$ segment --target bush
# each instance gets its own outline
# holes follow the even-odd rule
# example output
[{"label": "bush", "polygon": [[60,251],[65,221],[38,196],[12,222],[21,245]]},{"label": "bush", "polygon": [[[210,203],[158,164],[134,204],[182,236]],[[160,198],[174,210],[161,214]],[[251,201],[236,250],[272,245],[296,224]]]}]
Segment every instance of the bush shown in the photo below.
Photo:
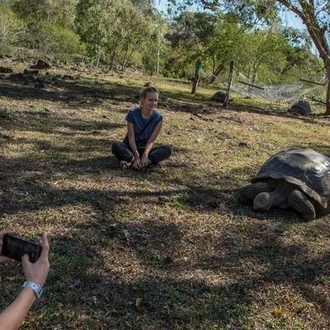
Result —
[{"label": "bush", "polygon": [[[59,52],[71,54],[84,53],[85,49],[84,45],[80,42],[80,37],[73,31],[66,28],[60,27],[56,27],[56,26],[50,31],[54,33],[53,34],[54,39],[53,40],[53,46],[55,46],[53,50],[55,52]],[[58,45],[54,45],[54,40],[55,42]]]},{"label": "bush", "polygon": [[86,50],[83,44],[82,44],[78,35],[73,31],[67,28],[50,23],[44,22],[29,31],[29,42],[33,48],[37,48],[45,53],[62,53],[73,54],[82,53]]},{"label": "bush", "polygon": [[10,8],[3,4],[0,4],[0,28],[1,26],[0,33],[0,52],[2,55],[11,54],[11,46],[16,42],[18,38],[24,31],[25,26],[23,22],[17,18],[15,14]]}]

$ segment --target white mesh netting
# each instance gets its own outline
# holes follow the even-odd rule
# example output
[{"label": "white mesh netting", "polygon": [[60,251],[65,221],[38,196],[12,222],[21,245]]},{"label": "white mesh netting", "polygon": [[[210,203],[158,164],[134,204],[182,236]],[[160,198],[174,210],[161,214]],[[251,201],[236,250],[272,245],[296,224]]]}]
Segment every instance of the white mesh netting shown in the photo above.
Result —
[{"label": "white mesh netting", "polygon": [[325,89],[324,84],[325,86],[326,77],[320,82],[313,83],[313,82],[303,81],[290,84],[276,85],[262,86],[258,86],[248,83],[248,79],[240,73],[238,73],[240,80],[233,82],[231,88],[232,91],[243,95],[251,97],[264,98],[264,99],[281,103],[290,103],[294,101],[299,99],[313,97],[317,94],[317,98],[322,98],[322,94]]}]

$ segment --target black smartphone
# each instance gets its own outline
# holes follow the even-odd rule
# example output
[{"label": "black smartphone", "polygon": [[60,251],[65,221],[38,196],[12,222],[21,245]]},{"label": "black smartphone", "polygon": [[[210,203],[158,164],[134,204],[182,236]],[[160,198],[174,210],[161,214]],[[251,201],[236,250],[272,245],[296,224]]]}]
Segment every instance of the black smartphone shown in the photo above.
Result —
[{"label": "black smartphone", "polygon": [[23,255],[28,254],[29,256],[29,260],[33,263],[37,261],[40,256],[42,250],[42,246],[38,244],[29,241],[13,236],[9,234],[5,234],[3,237],[2,249],[1,254],[4,256],[20,261]]}]

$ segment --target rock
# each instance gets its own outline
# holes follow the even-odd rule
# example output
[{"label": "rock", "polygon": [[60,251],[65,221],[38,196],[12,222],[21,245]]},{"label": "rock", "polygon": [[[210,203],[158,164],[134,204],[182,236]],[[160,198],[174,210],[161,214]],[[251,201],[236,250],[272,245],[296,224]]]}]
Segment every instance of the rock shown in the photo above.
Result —
[{"label": "rock", "polygon": [[215,93],[211,98],[211,100],[217,101],[223,103],[225,102],[227,95],[225,92],[219,91]]},{"label": "rock", "polygon": [[51,65],[44,61],[39,59],[35,65],[31,65],[30,68],[31,69],[47,69],[51,68]]},{"label": "rock", "polygon": [[298,114],[304,116],[309,116],[312,112],[311,107],[308,101],[304,100],[300,100],[296,102],[295,102],[288,111],[289,113]]},{"label": "rock", "polygon": [[13,73],[13,69],[6,67],[0,67],[0,73]]},{"label": "rock", "polygon": [[26,69],[22,72],[26,75],[38,75],[39,73],[39,71],[37,70]]}]

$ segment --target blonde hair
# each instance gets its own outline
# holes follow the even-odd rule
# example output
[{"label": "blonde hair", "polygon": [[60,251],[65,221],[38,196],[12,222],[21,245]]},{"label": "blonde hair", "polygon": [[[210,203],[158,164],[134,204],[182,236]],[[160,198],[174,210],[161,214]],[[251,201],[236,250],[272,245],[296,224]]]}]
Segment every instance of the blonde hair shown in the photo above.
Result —
[{"label": "blonde hair", "polygon": [[142,99],[146,98],[147,94],[150,93],[155,93],[159,94],[158,90],[154,87],[148,86],[141,90],[140,95],[140,99]]}]

